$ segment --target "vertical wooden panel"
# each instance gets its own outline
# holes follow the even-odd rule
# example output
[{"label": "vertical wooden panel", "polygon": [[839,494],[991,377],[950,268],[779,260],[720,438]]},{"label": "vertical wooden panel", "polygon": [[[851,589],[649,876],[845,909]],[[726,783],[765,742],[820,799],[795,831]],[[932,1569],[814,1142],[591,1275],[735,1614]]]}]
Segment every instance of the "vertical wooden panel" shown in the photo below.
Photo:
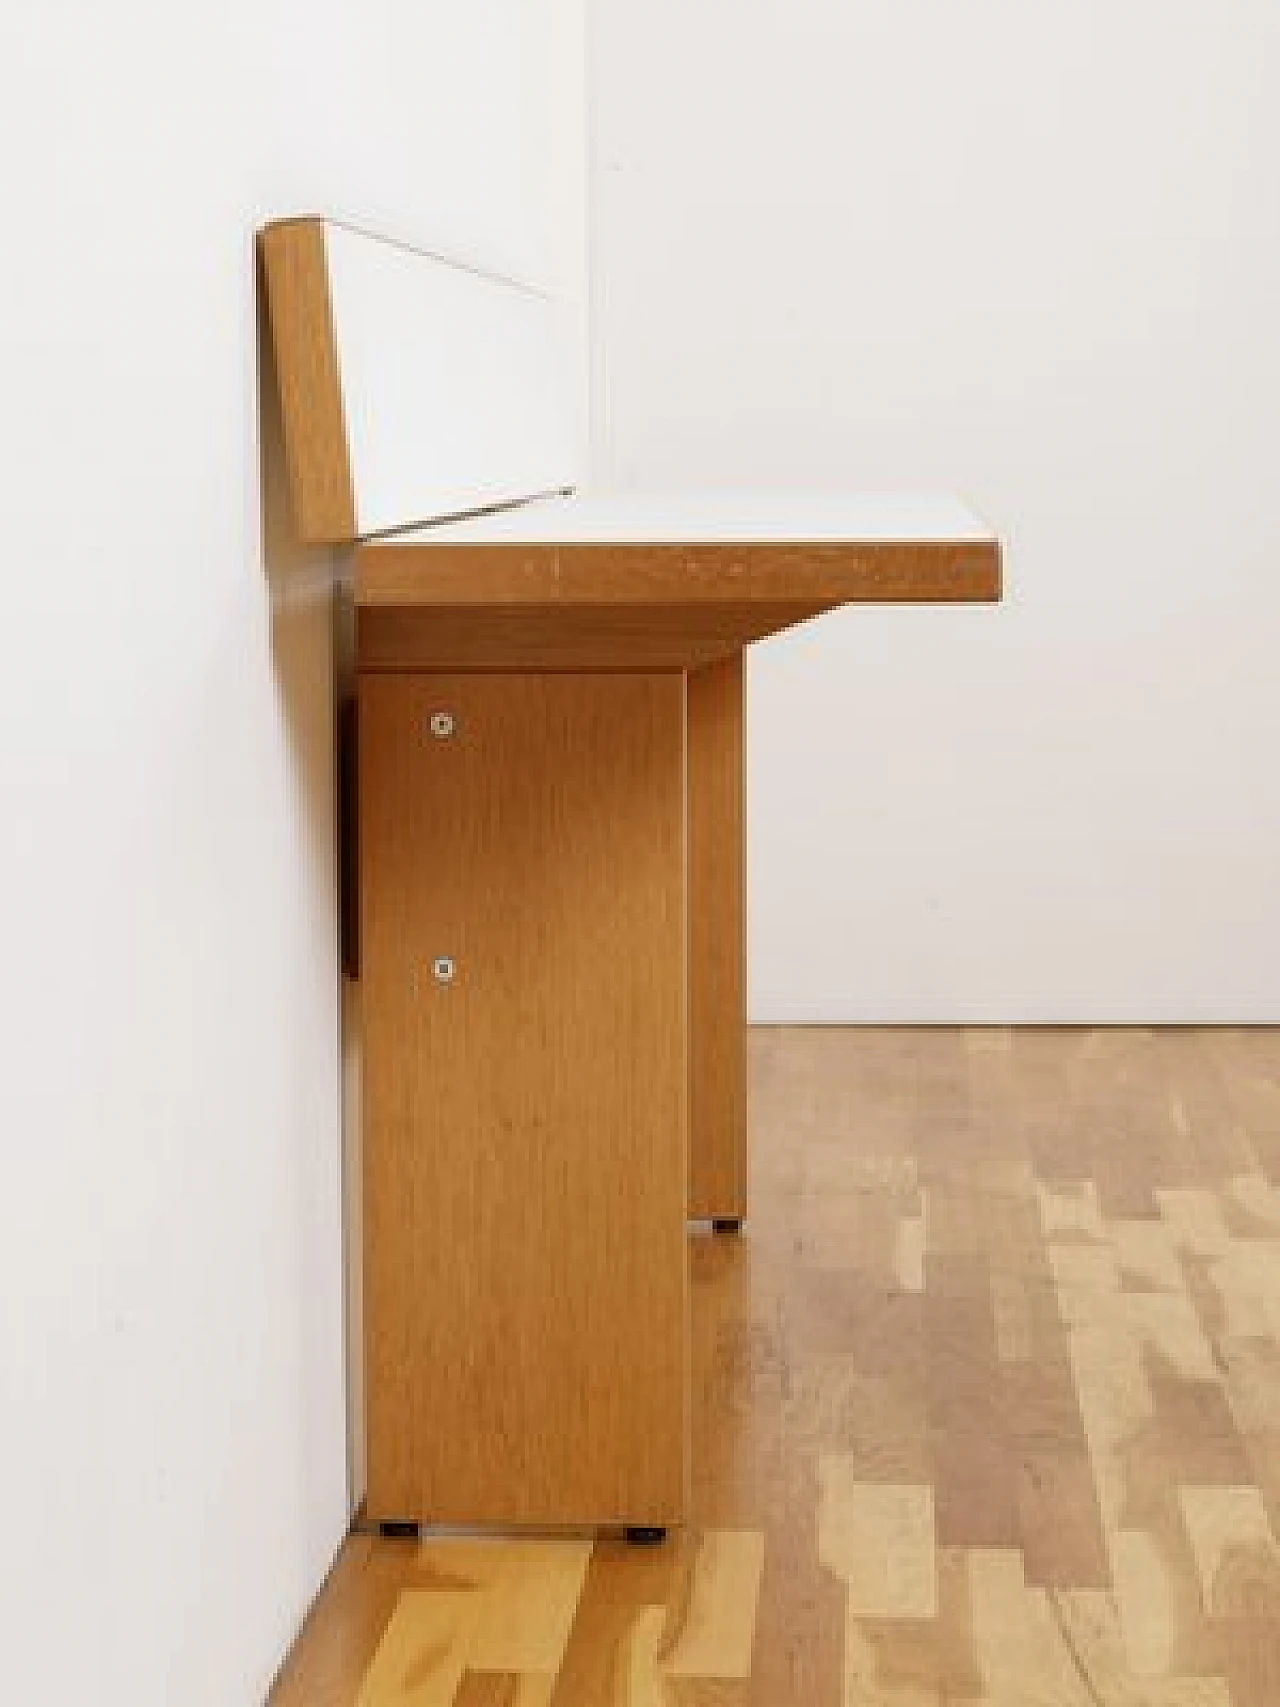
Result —
[{"label": "vertical wooden panel", "polygon": [[339,916],[342,971],[349,980],[359,979],[359,879],[357,706],[353,697],[343,701],[339,708],[337,733],[338,753]]},{"label": "vertical wooden panel", "polygon": [[[362,949],[365,1025],[364,1224],[369,1516],[437,1521],[523,1523],[670,1523],[682,1518],[685,1497],[687,1092],[683,680],[668,675],[363,675],[360,682]],[[430,733],[434,712],[455,720],[445,739]],[[437,958],[453,960],[452,981],[433,975]]]},{"label": "vertical wooden panel", "polygon": [[745,1029],[744,688],[743,654],[738,654],[688,674],[688,699],[690,974],[690,1172],[689,1213],[692,1218],[740,1219],[746,1215],[747,1175]]},{"label": "vertical wooden panel", "polygon": [[323,222],[311,218],[277,222],[264,228],[258,237],[279,389],[285,453],[296,525],[301,539],[309,543],[338,543],[352,540],[356,531],[356,507],[329,289]]}]

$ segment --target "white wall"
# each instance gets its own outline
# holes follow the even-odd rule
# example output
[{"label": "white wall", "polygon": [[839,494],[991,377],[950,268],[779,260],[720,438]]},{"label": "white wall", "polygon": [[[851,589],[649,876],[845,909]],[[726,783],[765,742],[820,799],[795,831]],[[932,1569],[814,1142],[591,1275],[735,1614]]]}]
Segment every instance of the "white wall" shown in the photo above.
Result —
[{"label": "white wall", "polygon": [[581,260],[580,21],[570,0],[333,4],[323,0],[232,0],[197,9],[126,0],[109,7],[51,4],[13,13],[0,57],[0,140],[8,166],[0,288],[0,457],[4,494],[4,662],[0,674],[0,885],[4,978],[0,1012],[0,1434],[6,1470],[0,1608],[6,1701],[231,1707],[259,1701],[347,1520],[340,1247],[339,1059],[333,889],[329,562],[261,564],[251,232],[264,217],[304,208],[346,216],[547,279],[574,283]]},{"label": "white wall", "polygon": [[702,0],[601,0],[594,13],[594,297],[597,313],[596,476],[609,485],[762,483],[956,488],[999,525],[1009,545],[1006,609],[847,612],[757,649],[750,679],[750,915],[753,1018],[762,1021],[1280,1021],[1280,346],[1274,310],[1279,299],[1280,17],[1269,0],[1060,0],[1032,6],[1021,0]]}]

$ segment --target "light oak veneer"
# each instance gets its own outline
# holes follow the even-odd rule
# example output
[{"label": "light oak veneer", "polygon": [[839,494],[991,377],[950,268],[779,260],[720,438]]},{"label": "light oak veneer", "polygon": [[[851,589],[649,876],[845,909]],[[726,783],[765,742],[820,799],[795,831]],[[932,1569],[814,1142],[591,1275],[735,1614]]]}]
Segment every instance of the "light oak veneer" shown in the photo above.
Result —
[{"label": "light oak veneer", "polygon": [[688,675],[689,865],[690,1128],[696,1139],[690,1146],[689,1215],[697,1220],[742,1220],[747,1214],[745,855],[744,661],[741,652]]},{"label": "light oak veneer", "polygon": [[346,542],[356,535],[356,508],[321,221],[300,219],[274,223],[258,235],[282,413],[284,448],[296,526],[302,541],[320,543]]},{"label": "light oak veneer", "polygon": [[[365,1040],[364,1273],[369,1516],[534,1525],[678,1522],[685,1511],[687,1388],[685,1209],[687,1145],[684,691],[680,675],[365,675],[360,680],[360,773]],[[448,739],[430,734],[433,713],[455,719]],[[448,983],[432,973],[439,957],[453,963]]]}]

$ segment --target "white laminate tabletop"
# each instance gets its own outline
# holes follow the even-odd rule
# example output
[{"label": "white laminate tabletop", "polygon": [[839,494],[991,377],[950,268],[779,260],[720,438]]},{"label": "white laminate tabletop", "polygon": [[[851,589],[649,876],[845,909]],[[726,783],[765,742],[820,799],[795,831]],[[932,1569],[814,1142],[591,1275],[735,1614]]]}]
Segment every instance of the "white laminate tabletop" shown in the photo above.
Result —
[{"label": "white laminate tabletop", "polygon": [[388,544],[544,543],[617,544],[795,542],[958,542],[994,540],[994,530],[959,500],[945,493],[850,493],[742,490],[651,494],[577,494],[539,499],[482,516],[416,527],[387,536]]}]

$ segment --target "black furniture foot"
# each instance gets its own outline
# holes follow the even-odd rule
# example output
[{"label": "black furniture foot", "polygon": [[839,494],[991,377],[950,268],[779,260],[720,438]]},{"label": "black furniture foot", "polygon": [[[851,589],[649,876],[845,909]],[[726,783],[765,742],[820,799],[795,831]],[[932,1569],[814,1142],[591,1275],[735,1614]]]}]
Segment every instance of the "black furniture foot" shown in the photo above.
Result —
[{"label": "black furniture foot", "polygon": [[666,1527],[638,1526],[628,1526],[625,1531],[625,1537],[628,1544],[635,1546],[652,1546],[659,1545],[665,1541],[667,1534]]},{"label": "black furniture foot", "polygon": [[380,1535],[386,1538],[417,1538],[419,1534],[419,1526],[417,1522],[411,1521],[381,1521],[378,1526]]},{"label": "black furniture foot", "polygon": [[740,1232],[743,1224],[742,1219],[734,1217],[727,1217],[723,1218],[714,1218],[712,1222],[712,1229],[715,1234],[736,1234]]}]

